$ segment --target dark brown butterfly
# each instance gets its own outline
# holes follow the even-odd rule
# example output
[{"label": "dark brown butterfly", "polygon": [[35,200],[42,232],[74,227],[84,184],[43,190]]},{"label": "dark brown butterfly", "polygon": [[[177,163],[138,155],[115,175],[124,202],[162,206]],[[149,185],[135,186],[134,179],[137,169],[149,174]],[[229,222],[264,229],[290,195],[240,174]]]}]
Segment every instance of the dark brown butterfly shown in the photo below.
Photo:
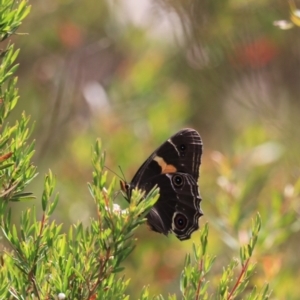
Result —
[{"label": "dark brown butterfly", "polygon": [[132,190],[136,188],[143,190],[147,194],[156,185],[159,187],[160,197],[150,212],[147,216],[147,221],[151,229],[157,232],[167,235],[172,232],[181,240],[189,239],[192,233],[199,228],[198,221],[203,214],[200,205],[201,199],[198,188],[199,169],[201,161],[202,149],[202,141],[198,132],[193,129],[183,129],[171,137],[165,142],[155,151],[151,155],[143,164],[132,179],[131,183],[121,182],[121,187],[127,201],[130,201]]}]

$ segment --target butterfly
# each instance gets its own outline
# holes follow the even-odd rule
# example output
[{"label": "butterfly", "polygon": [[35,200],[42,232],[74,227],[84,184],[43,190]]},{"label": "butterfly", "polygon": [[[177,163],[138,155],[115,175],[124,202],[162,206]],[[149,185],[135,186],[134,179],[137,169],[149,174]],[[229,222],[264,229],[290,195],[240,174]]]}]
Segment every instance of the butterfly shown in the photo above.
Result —
[{"label": "butterfly", "polygon": [[196,130],[187,128],[179,131],[162,144],[158,149],[154,151],[138,170],[130,183],[123,181],[120,182],[122,192],[129,203],[133,189],[137,188],[149,193],[154,186],[159,187],[159,198],[147,216],[147,222],[151,230],[167,235],[173,232],[179,240],[185,240],[190,238],[192,233],[199,228],[198,222],[203,213],[200,207],[201,198],[198,188],[199,169],[201,162],[202,148],[203,144],[200,135]]}]

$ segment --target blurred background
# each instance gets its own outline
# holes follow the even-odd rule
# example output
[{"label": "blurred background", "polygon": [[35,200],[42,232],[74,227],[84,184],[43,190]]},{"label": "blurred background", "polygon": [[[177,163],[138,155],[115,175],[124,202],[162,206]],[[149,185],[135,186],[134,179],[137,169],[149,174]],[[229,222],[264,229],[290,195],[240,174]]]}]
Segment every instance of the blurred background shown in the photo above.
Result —
[{"label": "blurred background", "polygon": [[[300,1],[272,0],[196,0],[192,1],[176,0],[103,1],[46,0],[32,2],[32,9],[15,38],[15,43],[21,50],[18,73],[21,98],[11,120],[18,118],[24,109],[35,122],[34,137],[37,149],[34,159],[40,175],[29,187],[37,196],[36,204],[39,208],[44,175],[50,167],[55,172],[60,199],[55,218],[64,224],[65,229],[78,220],[87,225],[96,208],[85,184],[92,179],[91,149],[98,136],[107,152],[107,166],[122,176],[118,166],[122,169],[128,181],[152,151],[170,136],[183,127],[192,127],[199,131],[205,145],[199,183],[203,200],[202,207],[205,214],[200,220],[200,225],[208,222],[210,227],[209,250],[217,259],[212,271],[211,283],[218,282],[222,268],[234,256],[239,256],[238,245],[247,242],[251,220],[258,210],[262,217],[263,226],[256,251],[257,271],[251,284],[260,287],[266,282],[270,282],[273,299],[300,299],[300,290],[297,285],[300,276],[299,241],[299,181],[300,121]],[[199,232],[193,234],[192,239],[186,242],[179,242],[174,236],[166,237],[149,231],[145,225],[136,232],[137,246],[127,261],[124,274],[131,279],[129,294],[136,300],[142,287],[149,284],[151,294],[179,293],[179,279],[186,252],[191,252],[192,241],[199,242]],[[124,200],[117,198],[117,202],[126,207]]]}]

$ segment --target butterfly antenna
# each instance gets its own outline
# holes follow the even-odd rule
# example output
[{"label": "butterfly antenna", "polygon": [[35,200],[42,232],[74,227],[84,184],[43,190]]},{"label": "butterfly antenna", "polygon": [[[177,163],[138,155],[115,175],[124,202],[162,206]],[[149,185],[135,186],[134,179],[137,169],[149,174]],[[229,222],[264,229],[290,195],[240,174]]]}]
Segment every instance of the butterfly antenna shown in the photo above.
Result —
[{"label": "butterfly antenna", "polygon": [[[105,166],[104,167],[111,172],[120,179],[123,180],[123,178],[111,169],[109,167]],[[121,172],[123,176],[124,176],[123,172]]]},{"label": "butterfly antenna", "polygon": [[126,183],[127,182],[124,174],[120,165],[118,166],[123,177],[123,179]]}]

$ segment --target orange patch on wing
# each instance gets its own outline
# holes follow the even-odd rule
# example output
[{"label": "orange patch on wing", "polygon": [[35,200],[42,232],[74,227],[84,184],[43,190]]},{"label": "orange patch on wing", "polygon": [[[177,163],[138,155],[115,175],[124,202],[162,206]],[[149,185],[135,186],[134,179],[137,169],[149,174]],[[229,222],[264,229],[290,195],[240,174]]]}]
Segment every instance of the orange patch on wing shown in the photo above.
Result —
[{"label": "orange patch on wing", "polygon": [[177,171],[176,167],[170,164],[167,164],[162,157],[156,156],[154,159],[158,164],[161,168],[162,169],[161,173],[164,174],[169,173],[173,173],[177,172]]}]

